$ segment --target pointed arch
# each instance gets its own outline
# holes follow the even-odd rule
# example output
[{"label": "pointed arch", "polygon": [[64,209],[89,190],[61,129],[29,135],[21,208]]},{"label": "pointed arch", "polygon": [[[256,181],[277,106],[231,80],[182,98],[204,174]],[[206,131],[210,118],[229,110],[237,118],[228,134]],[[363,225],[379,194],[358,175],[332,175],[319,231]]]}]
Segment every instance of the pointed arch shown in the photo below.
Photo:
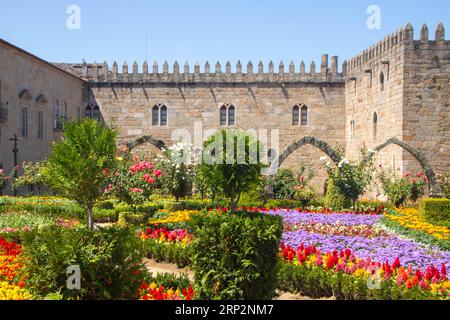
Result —
[{"label": "pointed arch", "polygon": [[[396,145],[402,148],[408,152],[419,162],[425,173],[428,179],[430,194],[431,197],[441,197],[441,192],[437,177],[434,170],[426,158],[424,154],[417,149],[410,145],[402,141],[395,137],[393,137],[382,144],[376,147],[374,151],[379,152],[390,145]],[[377,153],[369,153],[367,156],[369,159]]]},{"label": "pointed arch", "polygon": [[292,112],[292,125],[295,126],[299,126],[300,122],[300,109],[298,105],[297,105],[293,107]]},{"label": "pointed arch", "polygon": [[151,136],[143,136],[128,142],[125,145],[129,152],[130,151],[131,151],[137,147],[146,143],[149,143],[161,150],[165,149],[166,145],[164,141],[154,138]]},{"label": "pointed arch", "polygon": [[342,160],[343,156],[325,142],[314,137],[310,136],[307,136],[303,138],[292,144],[284,150],[278,159],[278,166],[281,166],[288,157],[297,150],[306,145],[311,145],[319,149],[332,159],[332,161],[337,164]]}]

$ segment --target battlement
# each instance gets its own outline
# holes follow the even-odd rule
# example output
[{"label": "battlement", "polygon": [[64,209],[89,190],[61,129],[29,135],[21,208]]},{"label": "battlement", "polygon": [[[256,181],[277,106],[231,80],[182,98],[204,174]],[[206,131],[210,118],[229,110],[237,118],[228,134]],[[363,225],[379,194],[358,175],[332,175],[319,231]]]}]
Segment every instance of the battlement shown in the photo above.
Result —
[{"label": "battlement", "polygon": [[344,69],[346,74],[349,74],[353,71],[360,71],[359,69],[365,64],[377,61],[384,56],[406,48],[416,50],[421,50],[425,48],[446,48],[450,43],[450,41],[445,40],[445,28],[441,22],[437,27],[435,33],[435,40],[429,40],[429,30],[426,24],[424,24],[421,30],[419,39],[414,41],[414,30],[411,24],[409,22],[405,27],[398,30],[377,43],[371,46],[355,57],[348,60]]},{"label": "battlement", "polygon": [[285,68],[283,61],[278,65],[278,69],[276,70],[273,62],[270,62],[266,71],[262,62],[260,62],[255,70],[252,62],[247,63],[246,71],[243,70],[242,64],[238,61],[234,73],[230,62],[226,63],[224,71],[221,65],[218,61],[212,71],[209,62],[206,62],[201,72],[199,63],[195,64],[193,68],[186,62],[183,67],[183,71],[180,71],[180,65],[175,61],[172,71],[169,73],[169,65],[166,61],[162,66],[162,73],[157,62],[154,63],[150,72],[147,62],[143,63],[141,71],[136,61],[131,67],[131,71],[126,61],[122,66],[120,70],[118,65],[115,61],[110,70],[108,63],[99,64],[95,63],[91,64],[86,63],[71,65],[66,64],[58,66],[71,71],[81,77],[92,82],[99,83],[207,83],[242,83],[259,82],[263,83],[312,82],[344,82],[344,74],[338,70],[338,56],[331,57],[331,63],[329,67],[328,55],[324,54],[321,60],[320,70],[316,71],[316,65],[314,61],[310,64],[309,72],[306,72],[306,67],[303,60],[297,68],[293,61]]}]

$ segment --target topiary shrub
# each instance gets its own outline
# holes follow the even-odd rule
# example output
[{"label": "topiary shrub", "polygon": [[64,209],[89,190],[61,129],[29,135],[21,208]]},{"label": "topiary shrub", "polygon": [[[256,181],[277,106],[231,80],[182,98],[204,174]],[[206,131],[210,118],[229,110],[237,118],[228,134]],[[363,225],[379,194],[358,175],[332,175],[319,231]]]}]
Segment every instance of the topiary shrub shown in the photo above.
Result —
[{"label": "topiary shrub", "polygon": [[237,215],[225,213],[212,212],[201,214],[201,217],[196,217],[195,234],[196,238],[193,243],[193,269],[195,273],[196,295],[199,299],[208,300],[266,300],[273,299],[276,294],[277,282],[277,269],[279,245],[282,234],[282,225],[281,218],[266,215],[245,213]]},{"label": "topiary shrub", "polygon": [[420,204],[420,214],[424,220],[430,223],[447,227],[450,227],[450,199],[423,199]]},{"label": "topiary shrub", "polygon": [[352,207],[351,206],[351,199],[346,198],[345,196],[335,184],[333,179],[329,179],[328,181],[328,185],[327,192],[325,200],[325,205],[326,207],[338,210],[348,208]]}]

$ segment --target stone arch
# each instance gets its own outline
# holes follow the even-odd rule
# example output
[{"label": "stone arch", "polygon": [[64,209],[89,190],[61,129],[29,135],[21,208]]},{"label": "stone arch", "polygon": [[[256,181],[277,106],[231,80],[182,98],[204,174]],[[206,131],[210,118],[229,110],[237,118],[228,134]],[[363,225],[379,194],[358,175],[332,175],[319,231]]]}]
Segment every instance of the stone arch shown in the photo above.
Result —
[{"label": "stone arch", "polygon": [[164,141],[156,139],[151,136],[142,136],[126,143],[125,144],[126,148],[131,152],[134,149],[141,145],[148,143],[152,144],[152,145],[161,150],[165,149],[166,145]]},{"label": "stone arch", "polygon": [[306,145],[311,145],[319,149],[331,158],[333,162],[337,164],[342,160],[343,156],[325,142],[314,137],[310,136],[307,136],[303,138],[292,144],[284,150],[282,154],[279,156],[279,160],[278,165],[281,166],[286,159],[293,153],[300,148]]},{"label": "stone arch", "polygon": [[[382,150],[391,144],[396,145],[402,148],[407,151],[419,162],[423,169],[428,179],[430,194],[431,197],[439,197],[441,193],[440,187],[437,181],[438,181],[437,177],[432,167],[429,163],[424,154],[417,149],[410,145],[402,141],[395,137],[389,139],[384,143],[376,147],[374,151],[378,152]],[[370,158],[376,155],[375,153],[371,153],[366,157]]]}]

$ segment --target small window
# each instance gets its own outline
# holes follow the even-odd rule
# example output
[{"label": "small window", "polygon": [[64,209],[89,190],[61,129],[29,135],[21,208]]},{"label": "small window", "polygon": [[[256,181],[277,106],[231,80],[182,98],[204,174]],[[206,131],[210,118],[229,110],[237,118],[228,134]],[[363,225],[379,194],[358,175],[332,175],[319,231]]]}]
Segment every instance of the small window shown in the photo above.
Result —
[{"label": "small window", "polygon": [[376,140],[377,138],[377,130],[378,120],[378,116],[376,112],[373,115],[373,139]]},{"label": "small window", "polygon": [[43,140],[44,136],[44,127],[43,123],[44,119],[43,115],[43,111],[39,111],[38,113],[37,122],[37,135],[39,140]]},{"label": "small window", "polygon": [[93,119],[99,121],[100,121],[101,118],[100,109],[98,105],[95,105],[93,108]]},{"label": "small window", "polygon": [[293,122],[292,120],[293,126],[298,126],[299,124],[299,116],[300,110],[298,106],[294,106],[293,111]]},{"label": "small window", "polygon": [[220,110],[220,125],[222,126],[226,126],[227,122],[227,108],[226,106],[222,106]]},{"label": "small window", "polygon": [[354,141],[355,139],[355,122],[356,121],[352,120],[350,122],[350,141]]},{"label": "small window", "polygon": [[25,107],[23,107],[21,113],[21,134],[23,138],[27,138],[28,134],[28,109]]},{"label": "small window", "polygon": [[158,106],[154,106],[152,110],[152,126],[158,126],[159,122],[159,108]]},{"label": "small window", "polygon": [[301,126],[307,126],[308,124],[308,108],[307,106],[303,106],[301,109]]},{"label": "small window", "polygon": [[233,106],[229,106],[228,111],[228,125],[230,126],[234,126],[235,124],[235,107]]},{"label": "small window", "polygon": [[88,118],[92,118],[93,116],[92,108],[89,104],[87,107],[86,105],[85,112],[85,117]]},{"label": "small window", "polygon": [[380,77],[380,88],[381,92],[383,92],[385,88],[385,77],[383,72],[381,72]]},{"label": "small window", "polygon": [[167,111],[167,107],[163,105],[160,110],[161,112],[161,126],[167,126],[167,120],[168,116]]}]

